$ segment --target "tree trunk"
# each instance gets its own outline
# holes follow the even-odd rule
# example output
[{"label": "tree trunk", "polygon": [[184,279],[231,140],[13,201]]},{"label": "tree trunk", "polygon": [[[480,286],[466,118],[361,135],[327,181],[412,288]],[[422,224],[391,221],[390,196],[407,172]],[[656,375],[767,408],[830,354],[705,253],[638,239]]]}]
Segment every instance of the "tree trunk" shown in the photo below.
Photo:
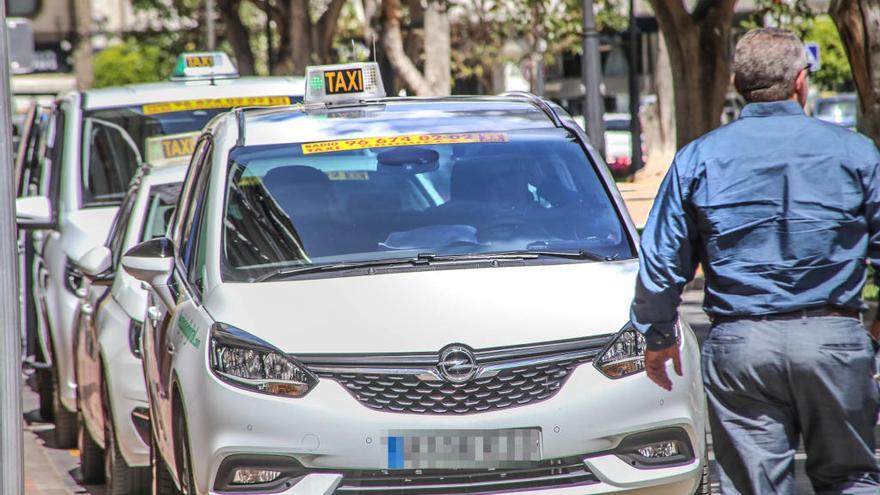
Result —
[{"label": "tree trunk", "polygon": [[217,8],[219,11],[221,20],[225,27],[226,38],[232,48],[237,64],[239,73],[243,75],[255,75],[255,70],[254,55],[249,40],[249,34],[246,28],[242,22],[239,10],[240,4],[240,0],[217,0]]},{"label": "tree trunk", "polygon": [[736,0],[702,0],[696,7],[693,14],[688,13],[681,0],[651,0],[660,29],[664,34],[671,64],[675,96],[676,118],[676,143],[679,148],[718,126],[730,80],[730,61],[728,56],[729,36],[734,7]]},{"label": "tree trunk", "polygon": [[417,95],[422,96],[431,95],[432,89],[430,84],[405,52],[400,26],[400,0],[383,0],[382,4],[383,16],[382,42],[390,62],[395,71],[409,88]]},{"label": "tree trunk", "polygon": [[425,77],[433,95],[449,95],[451,91],[451,67],[450,62],[451,56],[450,25],[446,5],[442,0],[429,0],[424,15],[425,48],[424,52],[426,55],[424,65]]},{"label": "tree trunk", "polygon": [[662,33],[658,33],[656,62],[654,72],[654,91],[657,96],[656,102],[646,107],[641,113],[645,138],[645,143],[647,154],[645,167],[635,175],[637,181],[649,181],[665,175],[670,165],[676,149],[675,132],[675,104],[672,72],[666,44]]},{"label": "tree trunk", "polygon": [[92,15],[91,0],[71,0],[76,37],[73,53],[74,68],[78,89],[83,90],[91,87],[94,79],[93,63],[92,30]]},{"label": "tree trunk", "polygon": [[317,39],[316,43],[317,51],[317,56],[320,63],[332,63],[332,45],[333,39],[340,14],[345,3],[345,0],[331,0],[326,9],[317,23]]},{"label": "tree trunk", "polygon": [[305,74],[305,69],[312,61],[312,26],[309,9],[309,0],[291,0],[288,7],[289,21],[288,28],[290,35],[290,46],[289,51],[292,73],[297,75]]},{"label": "tree trunk", "polygon": [[837,27],[847,53],[860,105],[859,130],[871,138],[880,146],[880,4],[875,0],[834,0],[830,3],[829,12]]}]

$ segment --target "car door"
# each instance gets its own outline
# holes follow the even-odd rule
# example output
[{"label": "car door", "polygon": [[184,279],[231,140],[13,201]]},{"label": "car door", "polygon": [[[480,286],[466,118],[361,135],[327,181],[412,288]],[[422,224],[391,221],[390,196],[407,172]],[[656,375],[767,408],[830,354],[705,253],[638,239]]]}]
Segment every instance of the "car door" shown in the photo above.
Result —
[{"label": "car door", "polygon": [[175,466],[173,457],[172,378],[172,366],[175,353],[190,333],[186,318],[180,319],[181,312],[193,298],[186,281],[186,251],[190,245],[189,239],[197,229],[193,227],[199,222],[197,214],[203,206],[203,200],[207,187],[207,176],[209,172],[205,165],[211,146],[208,138],[202,138],[195,149],[191,166],[184,184],[170,233],[175,249],[175,265],[167,290],[170,297],[160,297],[155,290],[151,291],[142,341],[145,371],[155,432],[164,458],[174,472]]},{"label": "car door", "polygon": [[[88,293],[80,308],[74,351],[76,355],[75,359],[77,386],[81,408],[85,419],[89,424],[91,429],[100,437],[104,430],[103,425],[104,413],[101,393],[103,384],[101,355],[99,341],[99,328],[107,323],[107,305],[110,301],[110,291],[107,286],[91,284]],[[136,193],[130,192],[123,202],[111,228],[106,244],[114,254],[121,249],[127,233],[132,211],[137,199]]]}]

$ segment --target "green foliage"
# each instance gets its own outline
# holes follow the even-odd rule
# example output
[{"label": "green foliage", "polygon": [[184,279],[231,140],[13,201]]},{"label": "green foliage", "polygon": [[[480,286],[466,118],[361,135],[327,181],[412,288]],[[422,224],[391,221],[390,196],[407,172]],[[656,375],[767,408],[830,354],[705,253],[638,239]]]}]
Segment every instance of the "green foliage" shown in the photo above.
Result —
[{"label": "green foliage", "polygon": [[94,87],[104,87],[163,80],[167,78],[173,66],[173,59],[169,59],[158,46],[139,43],[134,40],[129,40],[105,49],[96,55],[94,62]]},{"label": "green foliage", "polygon": [[815,41],[820,45],[821,66],[820,70],[810,75],[810,82],[823,89],[842,91],[851,89],[852,83],[852,74],[847,56],[836,26],[829,16],[823,15],[817,17],[811,22],[804,37],[805,41]]}]

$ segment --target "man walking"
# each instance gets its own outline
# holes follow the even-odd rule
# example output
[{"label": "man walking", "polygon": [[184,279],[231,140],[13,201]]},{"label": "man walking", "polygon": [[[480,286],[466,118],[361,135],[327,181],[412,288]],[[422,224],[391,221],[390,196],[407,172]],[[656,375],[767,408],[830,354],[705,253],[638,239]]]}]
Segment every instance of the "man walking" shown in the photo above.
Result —
[{"label": "man walking", "polygon": [[[807,94],[807,66],[804,46],[796,36],[782,29],[762,28],[749,31],[736,46],[734,66],[736,87],[748,103],[739,120],[704,136],[679,151],[659,191],[642,238],[642,259],[631,318],[647,340],[646,372],[661,388],[672,389],[667,362],[681,375],[675,325],[681,291],[701,262],[706,278],[704,308],[714,323],[701,355],[715,453],[724,494],[794,494],[794,457],[801,435],[807,454],[806,471],[818,494],[880,494],[880,468],[874,454],[874,432],[878,411],[878,387],[873,378],[874,351],[860,319],[860,294],[866,275],[866,260],[880,269],[880,154],[869,138],[805,116],[803,109]],[[880,336],[880,325],[873,323],[872,334]]]}]

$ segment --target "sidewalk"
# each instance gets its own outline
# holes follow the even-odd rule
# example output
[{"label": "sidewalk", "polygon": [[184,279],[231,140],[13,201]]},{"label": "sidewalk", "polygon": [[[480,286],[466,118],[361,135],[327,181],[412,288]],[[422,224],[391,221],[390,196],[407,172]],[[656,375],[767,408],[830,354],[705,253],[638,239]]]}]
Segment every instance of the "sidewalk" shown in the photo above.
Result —
[{"label": "sidewalk", "polygon": [[24,494],[29,495],[68,495],[82,493],[90,493],[83,488],[77,486],[70,472],[64,472],[59,466],[74,465],[78,460],[78,451],[74,449],[56,449],[47,447],[47,442],[51,437],[54,426],[50,423],[44,423],[39,416],[38,405],[38,396],[27,383],[22,383],[22,407],[24,415],[23,430],[24,470]]},{"label": "sidewalk", "polygon": [[620,191],[635,225],[639,228],[643,228],[653,203],[654,199],[662,178],[658,178],[650,181],[632,183],[624,182],[617,183],[617,186]]}]

